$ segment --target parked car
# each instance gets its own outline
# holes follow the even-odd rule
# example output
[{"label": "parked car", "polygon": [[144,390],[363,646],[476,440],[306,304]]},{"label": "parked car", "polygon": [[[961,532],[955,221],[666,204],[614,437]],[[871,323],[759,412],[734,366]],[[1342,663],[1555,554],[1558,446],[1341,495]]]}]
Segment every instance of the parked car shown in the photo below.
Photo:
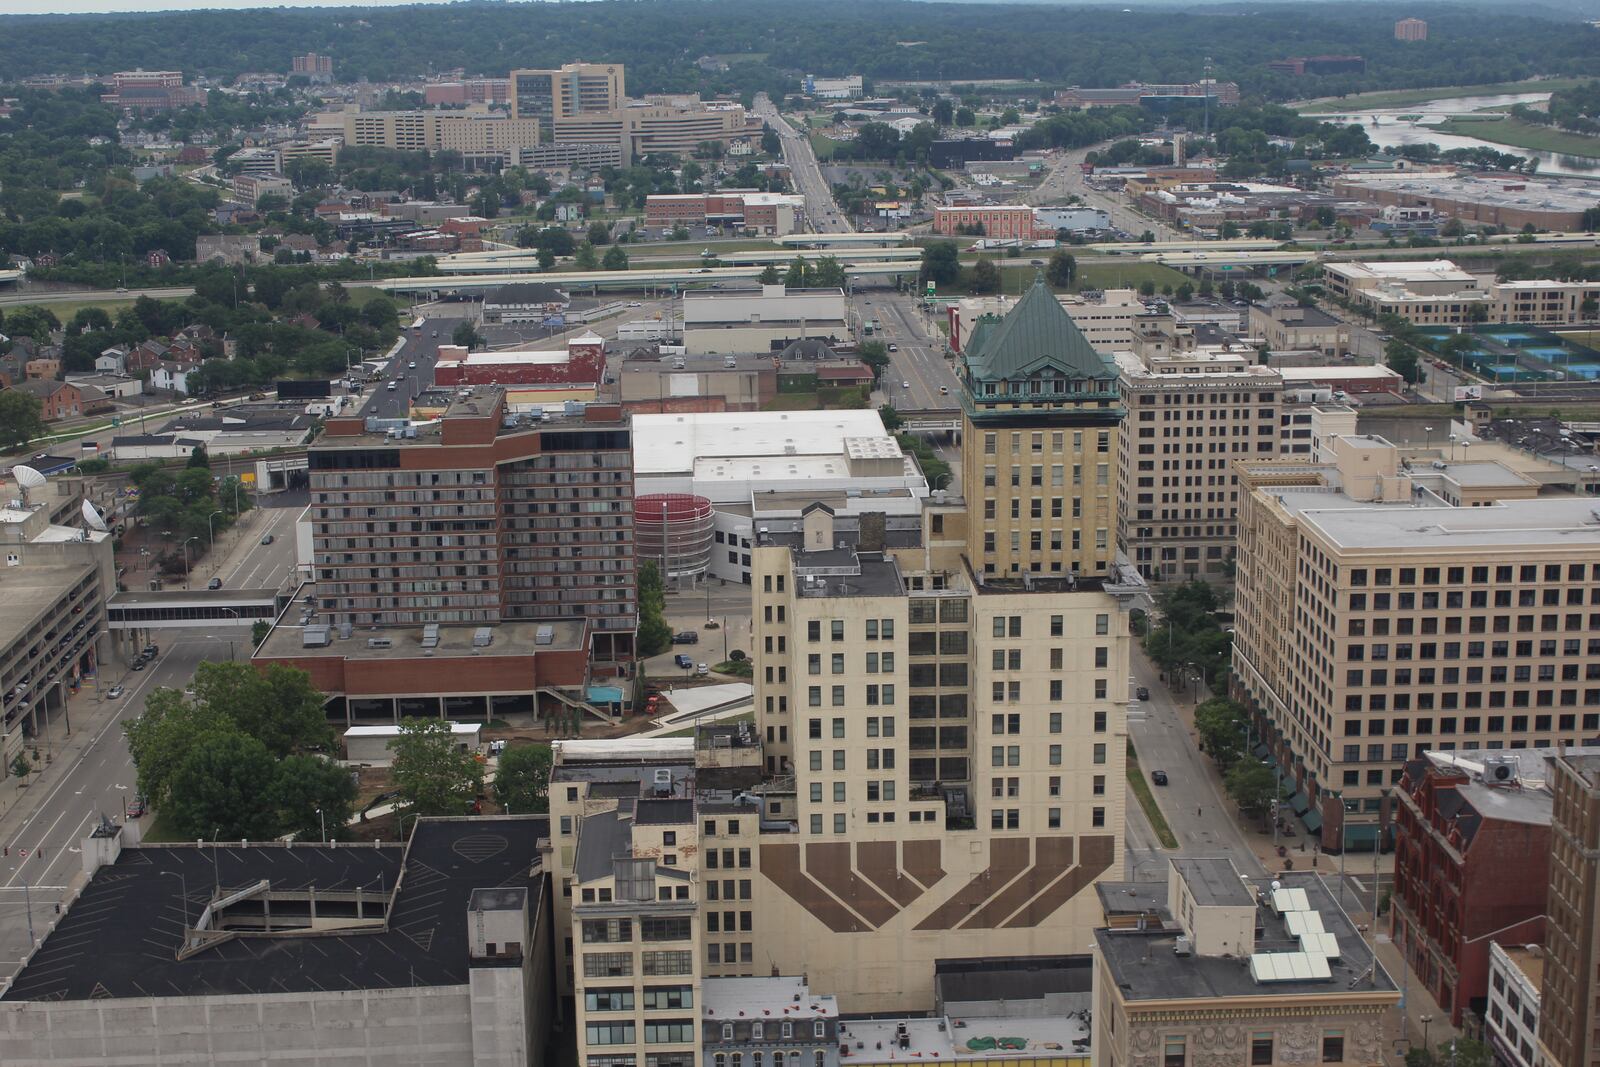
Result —
[{"label": "parked car", "polygon": [[888,345],[888,351],[892,353],[898,351],[898,346],[895,342]]},{"label": "parked car", "polygon": [[700,676],[705,676],[710,673],[709,666],[705,663],[699,663],[696,668],[696,674]]},{"label": "parked car", "polygon": [[673,644],[685,645],[692,644],[697,644],[699,640],[698,632],[694,631],[684,631],[675,634],[673,637]]},{"label": "parked car", "polygon": [[135,795],[128,803],[126,813],[128,818],[136,819],[141,817],[146,813],[147,807],[147,803],[145,797],[141,795]]},{"label": "parked car", "polygon": [[274,535],[270,534],[266,534],[261,538],[260,543],[262,546],[271,545],[274,541]]},{"label": "parked car", "polygon": [[142,671],[146,668],[147,661],[141,658],[142,659],[137,659],[131,664],[130,669],[135,672]]},{"label": "parked car", "polygon": [[685,654],[680,653],[674,656],[674,663],[678,668],[687,670],[692,669],[695,665],[693,658]]},{"label": "parked car", "polygon": [[159,655],[159,646],[153,643],[144,647],[141,654],[149,658],[153,658]]},{"label": "parked car", "polygon": [[1147,687],[1143,686],[1139,686],[1136,690],[1136,699],[1140,701],[1149,701],[1149,691]]},{"label": "parked car", "polygon": [[218,577],[214,577],[208,582],[207,587],[210,590],[214,590],[221,589],[223,585],[222,579]]},{"label": "parked car", "polygon": [[1154,784],[1160,786],[1166,786],[1168,783],[1168,776],[1166,772],[1158,769],[1151,772],[1151,779]]},{"label": "parked car", "polygon": [[114,685],[108,689],[106,695],[108,699],[117,699],[121,697],[125,691],[123,686],[119,685]]}]

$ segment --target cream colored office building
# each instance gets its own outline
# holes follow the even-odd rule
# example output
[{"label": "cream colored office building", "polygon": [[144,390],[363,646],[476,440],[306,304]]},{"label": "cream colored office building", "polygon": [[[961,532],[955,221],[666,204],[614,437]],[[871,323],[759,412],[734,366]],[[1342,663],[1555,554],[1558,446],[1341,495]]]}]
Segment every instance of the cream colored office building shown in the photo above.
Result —
[{"label": "cream colored office building", "polygon": [[624,163],[652,154],[692,155],[699,145],[706,142],[728,143],[747,134],[745,110],[737,105],[691,108],[657,105],[617,106],[607,111],[586,111],[568,116],[557,115],[553,123],[554,139],[557,143],[616,144],[620,146]]},{"label": "cream colored office building", "polygon": [[1233,461],[1278,455],[1284,383],[1276,370],[1257,364],[1254,350],[1194,347],[1192,330],[1157,316],[1141,319],[1134,350],[1117,353],[1123,407],[1130,413],[1119,435],[1118,544],[1146,579],[1221,578],[1234,552],[1239,492]]},{"label": "cream colored office building", "polygon": [[516,162],[524,148],[535,148],[539,142],[539,121],[531,118],[514,118],[483,105],[474,105],[464,110],[364,111],[351,107],[344,112],[344,137],[346,146],[368,146],[410,151],[458,151],[468,160]]},{"label": "cream colored office building", "polygon": [[1385,440],[1368,436],[1327,436],[1316,458],[1242,462],[1232,684],[1257,715],[1258,754],[1282,769],[1289,802],[1327,849],[1370,849],[1389,821],[1387,792],[1400,776],[1402,762],[1420,751],[1572,744],[1600,729],[1600,613],[1600,523],[1592,498],[1539,497],[1537,481],[1494,462],[1450,462],[1429,451],[1405,457]]},{"label": "cream colored office building", "polygon": [[622,106],[626,98],[624,65],[620,64],[575,62],[567,64],[558,69],[521,69],[510,71],[511,113],[517,117],[539,120],[549,129],[554,119],[583,113],[608,111]]}]

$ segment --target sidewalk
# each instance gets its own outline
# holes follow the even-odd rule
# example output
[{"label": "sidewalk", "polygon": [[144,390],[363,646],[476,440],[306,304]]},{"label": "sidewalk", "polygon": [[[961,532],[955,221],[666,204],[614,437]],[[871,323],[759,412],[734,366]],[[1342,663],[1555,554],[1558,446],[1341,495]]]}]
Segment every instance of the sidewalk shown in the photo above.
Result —
[{"label": "sidewalk", "polygon": [[[8,771],[0,783],[0,843],[10,844],[25,822],[46,800],[108,723],[116,717],[123,701],[100,699],[95,686],[88,681],[77,693],[68,698],[65,709],[59,709],[49,719],[49,733],[29,740],[24,749],[35,768],[27,777],[25,785]],[[115,684],[122,684],[126,669],[121,663],[102,664],[101,688],[106,689]],[[71,724],[70,734],[65,730],[68,720]],[[37,761],[32,758],[35,751],[40,755]]]}]

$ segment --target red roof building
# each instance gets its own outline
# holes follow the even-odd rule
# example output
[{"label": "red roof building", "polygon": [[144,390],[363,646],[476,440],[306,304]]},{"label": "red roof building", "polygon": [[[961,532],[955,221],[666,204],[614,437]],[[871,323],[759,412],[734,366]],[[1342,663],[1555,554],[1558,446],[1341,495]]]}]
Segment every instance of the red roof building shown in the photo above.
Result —
[{"label": "red roof building", "polygon": [[458,345],[439,345],[439,359],[435,366],[435,384],[442,386],[477,385],[501,385],[598,386],[604,374],[604,339],[589,331],[570,340],[565,350],[507,350],[469,353]]}]

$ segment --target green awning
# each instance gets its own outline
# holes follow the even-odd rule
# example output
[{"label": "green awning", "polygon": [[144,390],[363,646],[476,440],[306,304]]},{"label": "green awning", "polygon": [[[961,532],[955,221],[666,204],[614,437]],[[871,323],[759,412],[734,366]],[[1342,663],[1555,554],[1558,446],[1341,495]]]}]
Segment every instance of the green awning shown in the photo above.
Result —
[{"label": "green awning", "polygon": [[1287,799],[1293,796],[1297,791],[1296,783],[1292,777],[1285,775],[1279,783],[1279,796],[1283,799]]},{"label": "green awning", "polygon": [[1296,790],[1289,799],[1289,803],[1292,809],[1297,816],[1303,815],[1309,810],[1310,806],[1309,798],[1302,792]]},{"label": "green awning", "polygon": [[1378,826],[1374,823],[1365,823],[1361,824],[1346,824],[1344,836],[1347,847],[1354,847],[1358,845],[1372,846],[1377,839],[1379,830]]},{"label": "green awning", "polygon": [[1270,749],[1264,742],[1259,742],[1253,747],[1252,751],[1257,758],[1265,758],[1269,755]]},{"label": "green awning", "polygon": [[1300,816],[1308,831],[1313,834],[1320,834],[1322,827],[1323,820],[1319,813],[1315,808],[1311,808]]}]

